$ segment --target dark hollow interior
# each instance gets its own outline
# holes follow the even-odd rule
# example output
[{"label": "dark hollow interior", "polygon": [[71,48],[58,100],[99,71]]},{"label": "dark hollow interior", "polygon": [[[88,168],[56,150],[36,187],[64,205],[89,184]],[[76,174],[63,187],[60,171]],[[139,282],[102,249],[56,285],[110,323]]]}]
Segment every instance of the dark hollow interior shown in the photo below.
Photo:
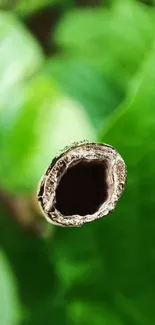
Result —
[{"label": "dark hollow interior", "polygon": [[56,209],[64,215],[67,216],[77,214],[83,216],[89,214],[94,214],[105,200],[107,199],[108,193],[108,187],[106,178],[107,170],[107,161],[99,162],[91,162],[81,161],[81,162],[67,170],[61,179],[56,191]]}]

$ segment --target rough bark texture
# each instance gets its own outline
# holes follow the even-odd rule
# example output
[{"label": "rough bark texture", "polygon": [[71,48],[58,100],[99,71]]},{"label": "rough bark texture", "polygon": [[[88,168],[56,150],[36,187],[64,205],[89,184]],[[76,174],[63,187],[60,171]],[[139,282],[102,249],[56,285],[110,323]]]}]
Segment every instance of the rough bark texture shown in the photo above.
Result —
[{"label": "rough bark texture", "polygon": [[83,142],[81,143],[74,144],[68,148],[65,148],[61,154],[53,159],[51,164],[45,173],[41,182],[38,193],[38,200],[46,218],[50,222],[62,226],[75,227],[80,226],[87,222],[89,222],[107,215],[114,209],[123,191],[126,179],[126,169],[125,162],[117,151],[109,145],[96,143]]}]

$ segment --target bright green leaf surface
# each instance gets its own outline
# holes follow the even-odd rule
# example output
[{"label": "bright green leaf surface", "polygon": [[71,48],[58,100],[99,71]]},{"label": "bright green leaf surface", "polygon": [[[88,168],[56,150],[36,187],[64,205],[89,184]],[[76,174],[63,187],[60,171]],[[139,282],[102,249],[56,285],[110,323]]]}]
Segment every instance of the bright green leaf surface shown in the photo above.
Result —
[{"label": "bright green leaf surface", "polygon": [[16,84],[29,77],[38,69],[43,60],[43,56],[41,50],[39,46],[35,40],[20,21],[14,16],[12,14],[0,11],[0,111],[8,102],[12,102],[12,97],[10,93],[14,91],[14,87]]},{"label": "bright green leaf surface", "polygon": [[[115,267],[115,271],[112,275],[117,284],[118,290],[115,294],[115,298],[119,309],[124,303],[124,313],[130,316],[136,324],[154,324],[155,320],[154,307],[153,302],[155,298],[155,284],[153,279],[155,270],[154,251],[155,242],[154,229],[155,202],[154,195],[155,171],[154,167],[155,151],[154,141],[155,133],[155,112],[153,104],[155,100],[154,83],[155,85],[155,49],[153,49],[146,60],[143,64],[139,73],[133,82],[128,98],[118,113],[113,118],[104,132],[101,140],[112,144],[121,152],[127,164],[128,172],[128,179],[126,191],[112,217],[107,220],[103,228],[103,244],[108,253],[114,255],[119,258]],[[109,236],[105,242],[104,237],[109,231]],[[117,273],[118,268],[120,270],[119,277]],[[119,237],[119,240],[114,240]],[[112,265],[112,260],[109,265]]]},{"label": "bright green leaf surface", "polygon": [[97,130],[103,126],[106,119],[120,103],[122,99],[124,94],[122,90],[116,82],[89,65],[85,60],[73,59],[68,59],[64,57],[60,57],[46,62],[45,70],[48,76],[55,78],[61,87],[62,91],[64,91],[72,97],[83,105],[86,111],[90,117],[93,124]]},{"label": "bright green leaf surface", "polygon": [[41,64],[43,60],[43,56],[41,50],[39,46],[35,40],[20,21],[12,14],[0,11],[0,16],[0,139],[3,132],[7,135],[8,126],[11,122],[15,120],[17,111],[19,107],[23,101],[24,95],[24,87],[23,82],[29,78],[38,68]]},{"label": "bright green leaf surface", "polygon": [[155,31],[154,17],[155,13],[143,7],[143,5],[137,2],[130,0],[115,0],[109,9],[95,8],[97,9],[81,9],[75,10],[66,14],[57,29],[55,37],[57,43],[64,48],[64,50],[75,56],[81,56],[92,62],[97,66],[107,71],[111,71],[114,77],[124,80],[127,79],[136,71],[139,64],[149,50]]},{"label": "bright green leaf surface", "polygon": [[4,187],[13,191],[30,191],[35,190],[44,171],[48,166],[56,153],[65,146],[75,141],[79,141],[85,139],[95,140],[95,132],[82,106],[78,104],[59,92],[54,84],[43,76],[39,76],[31,81],[28,86],[23,89],[23,103],[22,99],[18,108],[12,114],[12,118],[10,118],[10,106],[6,111],[1,122],[6,126],[1,131],[1,143],[0,152],[1,158],[0,173],[1,183]]}]

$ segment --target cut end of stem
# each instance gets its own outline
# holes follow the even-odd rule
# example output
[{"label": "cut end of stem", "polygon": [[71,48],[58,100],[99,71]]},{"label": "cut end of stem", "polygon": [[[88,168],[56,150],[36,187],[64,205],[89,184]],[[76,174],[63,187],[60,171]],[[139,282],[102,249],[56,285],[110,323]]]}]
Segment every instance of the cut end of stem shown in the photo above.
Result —
[{"label": "cut end of stem", "polygon": [[62,177],[57,187],[56,192],[56,209],[62,214],[66,216],[71,215],[75,215],[77,214],[83,216],[97,212],[102,203],[106,201],[108,195],[107,172],[107,166],[106,161],[100,162],[96,161],[92,161],[88,162],[86,160],[82,160],[75,165],[70,167]]},{"label": "cut end of stem", "polygon": [[38,199],[45,216],[48,221],[62,226],[80,226],[85,223],[89,222],[109,214],[114,208],[123,191],[126,177],[126,169],[124,161],[118,152],[110,146],[104,144],[90,143],[86,142],[74,145],[67,149],[59,156],[54,159],[45,174],[39,188]]}]

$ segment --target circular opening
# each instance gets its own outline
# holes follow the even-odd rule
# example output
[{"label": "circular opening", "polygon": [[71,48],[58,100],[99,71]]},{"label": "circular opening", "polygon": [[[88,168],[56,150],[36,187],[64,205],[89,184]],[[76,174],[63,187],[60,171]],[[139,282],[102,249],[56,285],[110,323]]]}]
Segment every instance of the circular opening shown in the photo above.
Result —
[{"label": "circular opening", "polygon": [[85,161],[81,161],[81,162],[69,168],[63,176],[60,181],[57,187],[56,192],[56,204],[55,206],[58,211],[65,216],[70,216],[75,214],[79,215],[84,216],[88,214],[93,214],[98,211],[99,207],[105,202],[108,196],[107,172],[108,166],[106,161],[100,162],[95,161],[89,162]]}]

